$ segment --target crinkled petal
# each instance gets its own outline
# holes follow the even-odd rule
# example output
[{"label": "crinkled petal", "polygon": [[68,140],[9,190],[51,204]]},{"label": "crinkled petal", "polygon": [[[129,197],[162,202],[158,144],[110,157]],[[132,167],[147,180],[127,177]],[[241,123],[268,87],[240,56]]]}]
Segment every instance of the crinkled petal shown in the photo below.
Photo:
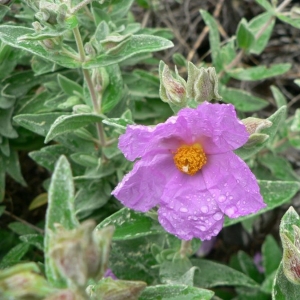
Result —
[{"label": "crinkled petal", "polygon": [[258,211],[266,206],[259,192],[260,190],[256,178],[245,162],[232,152],[208,156],[207,160],[207,164],[203,167],[202,172],[204,178],[205,184],[207,188],[213,196],[222,212],[229,216],[231,218],[235,218],[257,212]]},{"label": "crinkled petal", "polygon": [[172,157],[168,154],[155,153],[151,153],[151,155],[145,156],[134,164],[133,170],[129,172],[117,186],[112,193],[123,205],[135,210],[145,212],[157,205],[159,202],[164,189],[170,175],[175,172],[176,167],[174,165]]},{"label": "crinkled petal", "polygon": [[124,134],[120,136],[119,141],[119,148],[124,154],[127,159],[132,161],[139,157],[146,155],[149,151],[165,149],[167,151],[172,150],[176,150],[180,144],[185,143],[191,143],[192,141],[191,134],[187,125],[186,119],[182,117],[171,117],[164,123],[158,124],[157,126],[153,127],[138,125],[129,125],[126,130]]},{"label": "crinkled petal", "polygon": [[206,189],[202,174],[200,172],[193,176],[188,175],[178,171],[169,181],[162,196],[162,200],[158,212],[159,223],[169,232],[184,240],[189,240],[193,238],[199,238],[202,240],[209,240],[212,236],[216,236],[222,228],[224,219],[224,215],[220,210],[217,204],[214,200],[210,192]]},{"label": "crinkled petal", "polygon": [[198,106],[197,109],[186,108],[179,111],[178,115],[185,117],[189,125],[190,130],[193,135],[195,142],[200,142],[206,154],[211,154],[223,153],[225,152],[234,150],[240,147],[246,143],[249,137],[249,135],[241,121],[237,118],[234,106],[230,104],[213,104],[205,102]]}]

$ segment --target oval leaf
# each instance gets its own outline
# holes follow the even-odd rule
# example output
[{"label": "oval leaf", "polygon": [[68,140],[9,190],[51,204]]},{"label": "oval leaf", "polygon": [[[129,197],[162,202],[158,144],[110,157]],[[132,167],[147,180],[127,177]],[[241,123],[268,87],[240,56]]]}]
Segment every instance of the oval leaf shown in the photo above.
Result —
[{"label": "oval leaf", "polygon": [[115,230],[113,238],[114,241],[121,240],[125,240],[132,239],[152,234],[163,233],[165,232],[158,222],[149,217],[142,213],[136,212],[127,208],[123,208],[100,223],[97,227],[97,229],[103,228],[107,226],[111,225],[115,226]]},{"label": "oval leaf", "polygon": [[88,113],[87,114],[69,115],[63,115],[57,118],[50,128],[48,133],[45,139],[45,143],[46,143],[53,139],[57,136],[65,133],[72,132],[77,129],[83,127],[92,123],[101,122],[102,122],[103,118],[102,116],[96,114]]},{"label": "oval leaf", "polygon": [[83,64],[83,68],[88,69],[106,66],[118,63],[127,59],[137,54],[158,51],[173,47],[173,43],[166,39],[157,36],[149,35],[134,35],[124,43],[117,53],[111,54],[102,54],[96,57],[91,59]]}]

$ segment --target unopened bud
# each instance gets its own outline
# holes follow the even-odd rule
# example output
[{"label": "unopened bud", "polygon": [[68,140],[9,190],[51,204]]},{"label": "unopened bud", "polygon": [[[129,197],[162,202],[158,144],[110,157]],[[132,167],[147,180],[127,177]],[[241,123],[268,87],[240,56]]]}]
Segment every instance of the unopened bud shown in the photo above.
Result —
[{"label": "unopened bud", "polygon": [[249,138],[247,142],[244,146],[244,147],[249,148],[255,145],[261,144],[265,142],[269,137],[269,135],[262,133],[260,133],[260,131],[271,126],[272,126],[272,122],[268,120],[253,117],[249,117],[240,121],[245,125],[246,129],[249,134]]},{"label": "unopened bud", "polygon": [[70,290],[60,290],[60,291],[53,294],[42,300],[86,300],[86,298],[84,298],[79,294]]},{"label": "unopened bud", "polygon": [[216,72],[214,67],[204,68],[205,67],[197,68],[193,63],[189,62],[188,67],[187,94],[189,99],[193,99],[197,102],[201,103],[205,101],[211,101],[212,99],[219,100],[223,99],[218,92],[218,80]]},{"label": "unopened bud", "polygon": [[300,249],[298,248],[299,244],[300,234],[300,229],[294,225],[293,225],[295,241],[294,240],[294,244],[285,233],[280,233],[283,249],[283,260],[282,258],[283,265],[283,269],[284,273],[288,280],[295,284],[299,285],[300,283]]},{"label": "unopened bud", "polygon": [[115,280],[111,278],[106,278],[98,282],[97,285],[87,287],[87,292],[92,300],[104,299],[123,300],[123,299],[130,300],[135,300],[139,298],[139,296],[146,286],[146,283],[139,281],[135,281]]},{"label": "unopened bud", "polygon": [[[93,231],[95,224],[93,221],[88,220],[83,223],[77,228],[73,230],[66,230],[58,224],[56,225],[57,229],[51,247],[50,256],[53,259],[59,273],[65,278],[69,280],[76,285],[83,288],[89,278],[102,278],[107,266],[109,248],[113,232],[113,227],[108,227],[98,231]],[[102,245],[99,241],[99,240],[103,241]]]},{"label": "unopened bud", "polygon": [[180,76],[179,75],[176,66],[175,69],[175,77],[173,77],[170,71],[168,66],[162,61],[161,60],[159,67],[160,85],[160,89],[159,91],[162,101],[179,106],[183,107],[185,106],[187,101],[186,92],[186,83],[184,79]]},{"label": "unopened bud", "polygon": [[45,278],[40,275],[38,266],[33,263],[29,263],[25,264],[20,264],[0,271],[0,295],[5,299],[39,299],[48,295],[54,292],[54,288],[50,287]]},{"label": "unopened bud", "polygon": [[240,121],[245,125],[246,129],[249,134],[250,135],[255,133],[259,133],[261,130],[269,127],[272,126],[273,123],[270,121],[269,120],[252,117],[249,117]]},{"label": "unopened bud", "polygon": [[43,27],[42,26],[39,22],[36,21],[32,23],[32,25],[35,31],[38,32],[42,31]]}]

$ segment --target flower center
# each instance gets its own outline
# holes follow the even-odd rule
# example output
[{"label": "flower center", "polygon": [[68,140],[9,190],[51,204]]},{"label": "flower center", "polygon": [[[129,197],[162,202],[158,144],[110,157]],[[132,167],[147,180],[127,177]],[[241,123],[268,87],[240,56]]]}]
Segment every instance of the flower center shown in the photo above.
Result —
[{"label": "flower center", "polygon": [[192,145],[184,145],[179,147],[174,154],[173,160],[174,159],[175,166],[182,172],[191,175],[193,175],[198,171],[206,164],[207,160],[206,156],[200,144],[194,144]]}]

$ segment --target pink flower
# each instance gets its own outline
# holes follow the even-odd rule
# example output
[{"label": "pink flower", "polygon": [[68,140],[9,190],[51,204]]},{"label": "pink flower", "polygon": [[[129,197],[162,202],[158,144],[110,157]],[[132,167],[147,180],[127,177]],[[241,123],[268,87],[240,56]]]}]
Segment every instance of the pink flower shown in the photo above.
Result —
[{"label": "pink flower", "polygon": [[132,161],[139,158],[135,163],[132,171],[127,174],[114,190],[112,194],[127,207],[138,211],[145,212],[158,205],[158,219],[165,230],[186,241],[196,237],[206,241],[219,233],[222,228],[225,214],[231,218],[235,218],[256,212],[266,206],[261,197],[256,179],[247,165],[233,151],[247,142],[249,136],[244,125],[237,118],[233,104],[212,104],[205,102],[195,109],[187,108],[181,110],[176,117],[169,118],[166,122],[153,127],[137,125],[128,126],[126,132],[120,137],[119,147],[127,159]]}]

